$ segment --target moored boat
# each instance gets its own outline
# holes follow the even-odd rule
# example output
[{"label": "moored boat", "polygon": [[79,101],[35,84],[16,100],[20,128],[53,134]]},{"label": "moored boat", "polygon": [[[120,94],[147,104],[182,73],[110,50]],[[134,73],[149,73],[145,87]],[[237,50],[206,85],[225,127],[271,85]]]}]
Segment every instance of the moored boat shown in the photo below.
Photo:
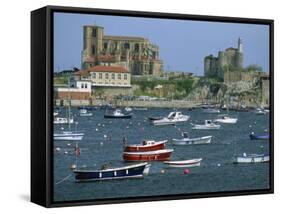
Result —
[{"label": "moored boat", "polygon": [[93,113],[89,111],[85,108],[81,108],[79,111],[80,116],[92,116],[93,114]]},{"label": "moored boat", "polygon": [[256,135],[253,131],[249,136],[251,140],[266,140],[270,139],[270,138],[269,134],[260,135]]},{"label": "moored boat", "polygon": [[165,148],[165,144],[169,141],[165,140],[161,141],[147,140],[143,140],[141,144],[136,144],[126,145],[124,149],[125,152],[136,152],[151,151],[160,150]]},{"label": "moored boat", "polygon": [[128,119],[132,117],[132,113],[126,113],[128,114],[121,113],[123,112],[119,109],[117,109],[112,112],[114,113],[109,113],[106,111],[105,115],[104,113],[104,118],[119,118]]},{"label": "moored boat", "polygon": [[197,159],[184,160],[178,161],[165,161],[162,163],[169,165],[167,166],[178,168],[189,167],[193,167],[200,166],[202,159],[203,158],[199,158]]},{"label": "moored boat", "polygon": [[70,124],[74,123],[74,119],[72,118],[57,117],[55,117],[53,121],[54,124]]},{"label": "moored boat", "polygon": [[220,129],[221,125],[217,124],[215,124],[210,120],[205,120],[205,124],[193,124],[192,130],[193,129],[199,129],[208,130],[206,129],[211,130],[216,129]]},{"label": "moored boat", "polygon": [[269,162],[270,158],[270,156],[269,155],[259,154],[247,154],[245,153],[241,156],[237,156],[234,158],[234,162],[232,162],[236,164],[239,163],[260,163]]},{"label": "moored boat", "polygon": [[213,121],[216,122],[228,124],[233,124],[237,123],[238,118],[237,120],[237,118],[232,118],[228,116],[224,115],[221,115],[216,119]]},{"label": "moored boat", "polygon": [[53,139],[59,141],[59,140],[64,141],[78,141],[83,139],[84,135],[84,133],[80,132],[64,131],[60,133],[54,133],[53,135]]},{"label": "moored boat", "polygon": [[131,107],[125,107],[125,111],[130,112],[133,110]]},{"label": "moored boat", "polygon": [[161,119],[152,120],[151,123],[156,126],[163,125],[173,125],[180,122],[184,122],[189,120],[190,116],[186,115],[184,115],[180,112],[171,112],[168,116]]},{"label": "moored boat", "polygon": [[266,110],[261,108],[257,108],[255,112],[256,115],[265,115],[269,112]]},{"label": "moored boat", "polygon": [[189,138],[188,134],[186,133],[187,132],[183,133],[183,138],[181,139],[172,139],[172,144],[175,145],[194,145],[205,144],[209,144],[211,142],[212,136],[206,136],[194,138]]},{"label": "moored boat", "polygon": [[146,161],[145,163],[141,163],[122,167],[111,168],[107,168],[105,165],[99,170],[94,170],[76,169],[72,171],[75,173],[75,177],[76,181],[80,182],[84,181],[96,181],[109,180],[118,179],[137,178],[141,178],[146,174],[148,174],[150,165]]},{"label": "moored boat", "polygon": [[123,159],[126,161],[162,161],[169,160],[170,157],[173,151],[173,149],[163,149],[161,150],[152,151],[138,152],[123,152]]}]

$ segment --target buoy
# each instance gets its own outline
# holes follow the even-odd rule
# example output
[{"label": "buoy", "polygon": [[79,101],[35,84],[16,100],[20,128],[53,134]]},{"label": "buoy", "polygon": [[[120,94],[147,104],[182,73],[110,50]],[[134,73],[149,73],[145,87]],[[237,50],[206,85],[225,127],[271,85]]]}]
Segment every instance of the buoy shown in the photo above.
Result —
[{"label": "buoy", "polygon": [[104,135],[104,138],[107,138],[107,135]]},{"label": "buoy", "polygon": [[268,132],[268,130],[266,129],[263,131]]},{"label": "buoy", "polygon": [[249,125],[250,129],[252,126],[253,125]]},{"label": "buoy", "polygon": [[99,126],[101,126],[100,122],[98,125]]},{"label": "buoy", "polygon": [[55,151],[56,150],[58,152],[62,149],[58,148],[60,147],[56,147]]},{"label": "buoy", "polygon": [[219,167],[222,165],[220,163],[216,165]]},{"label": "buoy", "polygon": [[98,128],[96,128],[96,131],[98,131]]},{"label": "buoy", "polygon": [[165,173],[165,170],[163,169],[159,171],[163,174]]},{"label": "buoy", "polygon": [[67,146],[71,146],[71,144],[69,143],[67,143]]},{"label": "buoy", "polygon": [[183,173],[184,171],[184,174],[189,174],[190,170],[188,169],[184,169]]},{"label": "buoy", "polygon": [[105,127],[105,124],[102,124],[103,127]]},{"label": "buoy", "polygon": [[140,125],[140,123],[137,124]]},{"label": "buoy", "polygon": [[72,170],[76,169],[76,165],[74,164],[73,163],[70,167],[71,171]]},{"label": "buoy", "polygon": [[61,130],[64,130],[64,127],[61,127]]},{"label": "buoy", "polygon": [[129,129],[129,126],[125,127],[128,129]]},{"label": "buoy", "polygon": [[64,151],[64,154],[68,154],[68,151]]},{"label": "buoy", "polygon": [[103,144],[103,142],[100,142],[101,147]]}]

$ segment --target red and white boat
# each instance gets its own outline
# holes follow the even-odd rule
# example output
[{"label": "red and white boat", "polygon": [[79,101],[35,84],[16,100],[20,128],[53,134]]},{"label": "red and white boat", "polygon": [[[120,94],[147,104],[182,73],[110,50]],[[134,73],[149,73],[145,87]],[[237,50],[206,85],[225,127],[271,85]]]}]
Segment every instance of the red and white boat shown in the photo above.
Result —
[{"label": "red and white boat", "polygon": [[138,144],[127,145],[124,149],[125,152],[136,152],[153,151],[160,150],[165,148],[165,144],[169,141],[165,140],[161,141],[147,140],[145,140]]},{"label": "red and white boat", "polygon": [[153,151],[137,152],[123,152],[123,159],[126,161],[162,161],[169,160],[171,155],[173,151],[173,149],[162,149],[160,150]]}]

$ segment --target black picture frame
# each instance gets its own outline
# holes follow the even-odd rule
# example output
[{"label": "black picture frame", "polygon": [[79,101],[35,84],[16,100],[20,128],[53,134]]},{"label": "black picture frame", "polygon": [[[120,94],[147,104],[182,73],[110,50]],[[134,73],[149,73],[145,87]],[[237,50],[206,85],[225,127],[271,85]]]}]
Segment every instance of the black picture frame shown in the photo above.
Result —
[{"label": "black picture frame", "polygon": [[[100,9],[54,6],[47,6],[31,12],[31,201],[45,207],[55,207],[85,205],[136,202],[183,199],[196,198],[219,197],[244,195],[265,194],[274,193],[274,99],[274,38],[274,21],[267,19],[256,19],[233,17],[210,16],[178,14],[151,12]],[[52,159],[53,153],[53,141],[52,137],[53,131],[53,68],[53,16],[54,12],[86,14],[95,14],[116,16],[137,17],[163,18],[167,19],[192,20],[233,23],[244,23],[268,25],[270,29],[270,61],[269,65],[270,71],[270,153],[270,188],[262,190],[244,190],[232,192],[200,193],[160,196],[135,197],[115,199],[104,199],[84,201],[53,202],[53,163]]]}]

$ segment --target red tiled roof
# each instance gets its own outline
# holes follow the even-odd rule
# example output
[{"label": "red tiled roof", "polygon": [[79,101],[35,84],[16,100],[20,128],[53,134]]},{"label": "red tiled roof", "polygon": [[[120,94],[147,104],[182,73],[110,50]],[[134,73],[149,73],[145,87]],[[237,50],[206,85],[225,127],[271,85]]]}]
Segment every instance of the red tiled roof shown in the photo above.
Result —
[{"label": "red tiled roof", "polygon": [[75,75],[84,76],[88,75],[91,72],[104,72],[121,73],[129,73],[129,72],[126,68],[119,66],[93,66],[95,67],[87,68],[89,69],[79,71],[75,73]]}]

